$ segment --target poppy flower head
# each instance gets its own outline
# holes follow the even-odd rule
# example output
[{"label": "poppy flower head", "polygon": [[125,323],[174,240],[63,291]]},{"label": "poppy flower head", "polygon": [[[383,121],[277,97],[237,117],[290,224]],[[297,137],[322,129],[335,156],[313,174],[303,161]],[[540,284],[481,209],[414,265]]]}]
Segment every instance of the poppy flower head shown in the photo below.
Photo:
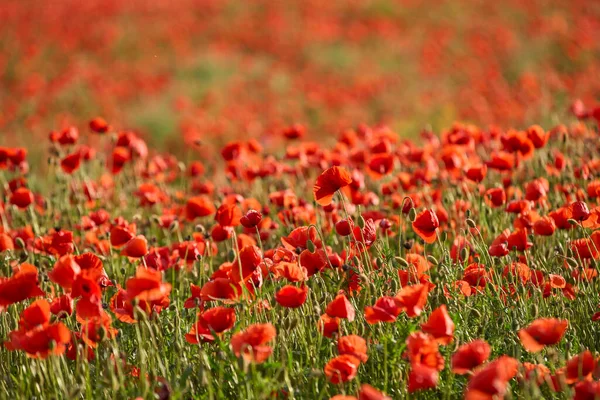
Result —
[{"label": "poppy flower head", "polygon": [[275,296],[275,300],[282,306],[288,308],[297,308],[302,306],[305,302],[307,298],[308,294],[308,286],[297,287],[292,285],[286,285],[277,292]]},{"label": "poppy flower head", "polygon": [[350,322],[354,321],[355,315],[355,311],[354,307],[350,302],[347,297],[343,294],[339,294],[327,305],[326,312],[330,317],[334,317],[346,319]]},{"label": "poppy flower head", "polygon": [[365,340],[361,337],[357,335],[350,335],[341,337],[338,341],[338,350],[339,354],[348,354],[353,356],[359,359],[363,363],[368,360],[367,349],[367,344]]},{"label": "poppy flower head", "polygon": [[540,352],[545,346],[557,344],[562,338],[568,326],[568,321],[551,318],[540,318],[531,323],[530,325],[525,328],[520,330],[518,334],[522,344],[528,352]]},{"label": "poppy flower head", "polygon": [[479,339],[474,340],[474,341],[461,345],[452,357],[452,372],[458,374],[465,374],[484,363],[489,357],[491,353],[491,347],[486,341]]},{"label": "poppy flower head", "polygon": [[268,323],[263,324],[255,324],[248,327],[245,331],[239,332],[233,335],[230,342],[234,354],[238,357],[242,356],[247,362],[262,363],[272,354],[272,349],[268,344],[276,338],[276,329],[272,324]]},{"label": "poppy flower head", "polygon": [[414,231],[427,243],[434,243],[436,239],[437,235],[437,230],[440,226],[438,218],[434,211],[430,209],[426,209],[417,215],[412,225]]},{"label": "poppy flower head", "polygon": [[331,383],[336,384],[347,382],[355,378],[360,364],[360,360],[352,355],[342,354],[330,360],[326,365],[324,369],[325,375]]},{"label": "poppy flower head", "polygon": [[347,186],[352,182],[352,178],[349,172],[342,167],[334,166],[324,171],[317,179],[313,188],[313,192],[315,200],[319,205],[326,206],[331,203],[334,194],[339,190]]}]

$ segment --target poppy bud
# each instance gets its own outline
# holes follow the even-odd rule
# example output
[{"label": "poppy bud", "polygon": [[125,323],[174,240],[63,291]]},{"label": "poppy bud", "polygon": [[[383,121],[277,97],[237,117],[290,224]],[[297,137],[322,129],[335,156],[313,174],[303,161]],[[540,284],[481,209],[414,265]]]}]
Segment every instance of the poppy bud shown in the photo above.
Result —
[{"label": "poppy bud", "polygon": [[401,257],[395,257],[395,261],[396,260],[404,267],[408,266],[409,264],[407,260]]},{"label": "poppy bud", "polygon": [[383,231],[390,229],[392,225],[391,224],[389,220],[384,218],[384,219],[381,220],[379,225],[381,229],[385,230]]},{"label": "poppy bud", "polygon": [[411,208],[409,212],[409,220],[412,222],[414,222],[416,218],[417,214],[417,213],[415,208]]},{"label": "poppy bud", "polygon": [[573,258],[570,257],[565,259],[568,265],[573,268],[577,268],[578,266],[578,261]]},{"label": "poppy bud", "polygon": [[313,241],[309,239],[306,243],[306,248],[312,253],[316,252],[315,251],[315,245]]},{"label": "poppy bud", "polygon": [[468,226],[471,228],[476,228],[476,222],[469,218],[466,221]]},{"label": "poppy bud", "polygon": [[254,228],[260,223],[262,219],[262,214],[258,211],[253,209],[248,211],[245,215],[241,217],[240,222],[245,228]]},{"label": "poppy bud", "polygon": [[349,236],[352,230],[351,225],[347,219],[342,219],[335,224],[335,228],[338,235],[343,236]]},{"label": "poppy bud", "polygon": [[439,264],[437,259],[431,255],[429,255],[428,254],[427,259],[430,263],[434,265],[438,265]]},{"label": "poppy bud", "polygon": [[358,221],[358,225],[362,230],[365,226],[365,222],[366,223],[365,219],[361,216],[359,216]]},{"label": "poppy bud", "polygon": [[571,204],[572,212],[573,219],[577,221],[584,221],[588,219],[590,215],[590,212],[588,207],[586,203],[582,201],[577,201]]},{"label": "poppy bud", "polygon": [[232,249],[231,248],[228,252],[227,259],[230,260],[235,260],[236,256],[236,254],[234,250]]}]

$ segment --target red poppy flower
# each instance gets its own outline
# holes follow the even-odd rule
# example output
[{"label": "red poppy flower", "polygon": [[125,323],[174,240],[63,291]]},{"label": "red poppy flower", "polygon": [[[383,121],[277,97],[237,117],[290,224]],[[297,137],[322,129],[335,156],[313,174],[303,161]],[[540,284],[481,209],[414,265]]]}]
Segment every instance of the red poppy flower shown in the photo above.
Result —
[{"label": "red poppy flower", "polygon": [[520,330],[518,334],[521,341],[526,350],[530,352],[539,352],[547,345],[553,345],[558,343],[562,338],[568,326],[568,321],[551,318],[540,318],[531,323],[528,327]]},{"label": "red poppy flower", "polygon": [[21,209],[25,209],[35,201],[34,196],[30,190],[24,187],[21,187],[14,191],[11,195],[9,199],[9,203],[14,205]]},{"label": "red poppy flower", "polygon": [[245,215],[241,217],[240,222],[244,227],[250,229],[257,227],[261,221],[263,216],[262,215],[259,211],[255,210],[248,210]]},{"label": "red poppy flower", "polygon": [[277,292],[275,296],[275,300],[282,306],[288,308],[297,308],[303,305],[307,299],[308,291],[308,286],[297,287],[292,285],[286,285]]},{"label": "red poppy flower", "polygon": [[569,206],[571,210],[572,216],[573,219],[580,222],[583,221],[587,220],[590,216],[590,211],[586,203],[582,201],[576,201]]},{"label": "red poppy flower", "polygon": [[403,308],[399,306],[397,300],[393,297],[384,296],[378,299],[373,307],[369,306],[366,306],[364,312],[367,323],[372,324],[383,322],[392,322],[396,321],[397,316],[402,312]]},{"label": "red poppy flower", "polygon": [[53,315],[58,315],[63,317],[70,316],[73,312],[73,300],[69,293],[61,296],[54,299],[51,304],[50,310]]},{"label": "red poppy flower", "polygon": [[553,219],[547,216],[548,217],[543,217],[536,221],[533,226],[533,230],[536,235],[543,236],[549,236],[553,235],[556,229],[556,225]]},{"label": "red poppy flower", "polygon": [[4,345],[10,350],[23,350],[31,357],[44,359],[51,355],[62,355],[65,351],[67,346],[71,340],[71,334],[67,327],[61,322],[53,324],[47,324],[39,326],[30,330],[20,330],[9,332],[9,341]]},{"label": "red poppy flower", "polygon": [[407,349],[406,353],[412,366],[417,365],[422,365],[440,371],[444,368],[444,359],[439,352],[439,347],[437,341],[431,335],[418,331],[409,335],[406,340]]},{"label": "red poppy flower", "polygon": [[600,381],[592,381],[594,382],[586,381],[577,383],[574,387],[575,392],[573,400],[594,400],[600,398]]},{"label": "red poppy flower", "polygon": [[571,384],[583,380],[589,380],[593,373],[597,367],[598,362],[589,350],[586,350],[568,360],[565,370],[566,383]]},{"label": "red poppy flower", "polygon": [[186,309],[198,307],[201,301],[201,287],[198,286],[193,284],[190,284],[191,294],[191,296],[185,300],[184,304],[184,308],[188,308]]},{"label": "red poppy flower", "polygon": [[256,324],[250,326],[244,331],[234,334],[231,339],[231,346],[234,353],[237,357],[241,356],[249,362],[260,363],[264,362],[272,354],[272,348],[266,344],[275,339],[276,335],[276,329],[272,324],[268,323]]},{"label": "red poppy flower", "polygon": [[13,240],[8,234],[4,233],[0,233],[0,253],[9,250],[14,250],[14,244]]},{"label": "red poppy flower", "polygon": [[342,219],[335,224],[335,229],[338,235],[343,236],[347,236],[351,234],[352,232],[352,225],[350,221],[346,219]]},{"label": "red poppy flower", "polygon": [[529,140],[533,143],[534,147],[537,149],[541,148],[545,146],[549,138],[549,132],[544,131],[542,127],[538,125],[534,125],[529,127],[526,131],[527,136]]},{"label": "red poppy flower", "polygon": [[238,299],[241,294],[241,287],[237,284],[227,278],[217,278],[207,282],[202,287],[200,296],[203,301],[212,301],[214,300],[231,301]]},{"label": "red poppy flower", "polygon": [[322,248],[322,242],[318,238],[318,232],[314,226],[303,226],[294,229],[287,237],[283,237],[280,239],[282,244],[289,250],[294,251],[298,249],[303,250],[307,249],[307,243],[309,240],[312,241],[316,248]]},{"label": "red poppy flower", "polygon": [[339,318],[348,319],[349,323],[353,321],[355,317],[355,311],[354,307],[347,298],[344,294],[338,294],[328,305],[326,309],[326,313],[331,317],[335,317]]},{"label": "red poppy flower", "polygon": [[353,356],[352,355],[344,354],[331,359],[326,365],[324,369],[325,375],[332,384],[337,384],[350,381],[356,376],[360,360]]},{"label": "red poppy flower", "polygon": [[352,181],[351,174],[342,167],[334,166],[324,171],[317,179],[313,189],[315,201],[322,206],[326,206],[330,204],[335,193],[339,190],[349,185]]},{"label": "red poppy flower", "polygon": [[112,286],[113,284],[110,280],[103,266],[102,260],[96,255],[90,252],[86,252],[81,254],[74,257],[74,261],[80,266],[81,270],[81,274],[93,280],[102,287]]},{"label": "red poppy flower", "polygon": [[380,154],[376,154],[371,157],[367,165],[368,171],[376,180],[392,172],[394,165],[394,156],[391,154],[382,153]]},{"label": "red poppy flower", "polygon": [[112,226],[110,232],[110,240],[111,246],[116,247],[114,248],[119,248],[127,244],[130,240],[134,238],[135,234],[129,229],[125,227],[117,226]]},{"label": "red poppy flower", "polygon": [[104,119],[100,117],[95,117],[97,118],[92,119],[89,123],[90,128],[93,132],[103,134],[101,133],[105,133],[111,128],[108,124]]},{"label": "red poppy flower", "polygon": [[77,263],[72,255],[64,255],[56,262],[53,269],[47,274],[52,282],[56,283],[64,289],[70,290],[75,280],[81,271],[80,267]]},{"label": "red poppy flower", "polygon": [[40,299],[35,301],[29,306],[22,311],[19,323],[20,328],[27,331],[35,328],[40,325],[44,325],[50,322],[50,305],[46,299]]},{"label": "red poppy flower", "polygon": [[479,164],[477,165],[473,165],[467,168],[466,172],[465,173],[466,177],[470,180],[478,183],[482,181],[485,177],[487,173],[487,166],[484,164]]},{"label": "red poppy flower", "polygon": [[331,338],[335,334],[339,334],[340,327],[339,322],[340,324],[340,319],[336,317],[331,317],[327,314],[323,314],[319,319],[317,326],[319,332],[323,334],[324,337]]},{"label": "red poppy flower", "polygon": [[232,329],[236,320],[235,311],[233,308],[229,308],[220,306],[209,309],[203,312],[198,315],[199,322],[212,331],[217,333],[221,333]]},{"label": "red poppy flower", "polygon": [[465,374],[487,361],[491,353],[491,347],[486,341],[479,339],[473,341],[460,346],[456,352],[452,357],[452,372],[458,374]]},{"label": "red poppy flower", "polygon": [[454,332],[454,324],[448,313],[447,309],[445,305],[441,305],[431,313],[427,323],[421,325],[422,332],[428,333],[434,337],[440,344],[448,344],[452,341]]},{"label": "red poppy flower", "polygon": [[236,226],[240,224],[240,219],[242,216],[240,208],[234,204],[223,204],[216,210],[215,221],[217,222],[222,226],[232,227]]},{"label": "red poppy flower", "polygon": [[408,381],[408,392],[413,393],[420,390],[424,390],[433,388],[437,386],[439,377],[439,373],[437,369],[429,367],[425,365],[421,364],[412,364],[410,370]]},{"label": "red poppy flower", "polygon": [[44,292],[38,287],[38,271],[36,267],[30,264],[24,263],[17,267],[10,278],[0,278],[0,310],[12,304],[17,303],[29,298],[43,296]]},{"label": "red poppy flower", "polygon": [[411,319],[421,314],[425,305],[426,304],[429,290],[428,285],[420,284],[410,286],[405,286],[396,294],[395,298],[397,303],[407,314]]},{"label": "red poppy flower", "polygon": [[507,390],[507,386],[509,381],[516,376],[518,369],[518,361],[513,358],[506,356],[502,356],[497,359],[485,365],[475,372],[469,381],[465,394],[465,399],[472,400],[477,400],[487,398],[502,398],[505,394]]},{"label": "red poppy flower", "polygon": [[126,291],[129,299],[136,299],[151,302],[160,302],[164,298],[168,296],[171,291],[171,284],[162,282],[162,273],[159,271],[155,271],[139,266],[134,277],[128,279],[126,283]]},{"label": "red poppy flower", "polygon": [[436,234],[437,230],[440,226],[438,218],[434,211],[430,209],[426,209],[417,215],[414,222],[412,224],[413,230],[427,243],[431,243],[435,242],[436,238]]},{"label": "red poppy flower", "polygon": [[338,351],[340,355],[346,354],[354,356],[362,362],[367,362],[368,358],[367,351],[367,345],[365,339],[357,335],[349,335],[341,337],[338,341]]},{"label": "red poppy flower", "polygon": [[358,396],[358,400],[391,400],[391,397],[386,396],[386,395],[379,391],[375,388],[368,384],[362,384],[360,388]]},{"label": "red poppy flower", "polygon": [[215,213],[216,209],[213,203],[208,197],[204,196],[196,196],[198,197],[193,197],[188,200],[185,207],[186,217],[189,221],[193,221],[195,219],[199,217],[204,217]]},{"label": "red poppy flower", "polygon": [[81,159],[81,151],[75,151],[75,152],[64,157],[60,162],[61,168],[66,174],[71,174],[75,171],[80,167]]},{"label": "red poppy flower", "polygon": [[371,246],[375,242],[376,238],[376,229],[374,220],[370,218],[365,221],[364,227],[362,229],[358,226],[354,226],[353,232],[354,240],[365,245],[363,246],[358,246],[359,250],[364,251],[364,246]]},{"label": "red poppy flower", "polygon": [[502,188],[491,188],[486,191],[485,196],[486,202],[493,207],[501,207],[506,201],[506,191]]},{"label": "red poppy flower", "polygon": [[323,249],[318,249],[312,253],[308,249],[301,252],[299,256],[299,262],[300,266],[306,269],[307,276],[310,277],[326,268],[328,265],[328,259],[327,255]]},{"label": "red poppy flower", "polygon": [[138,235],[127,242],[121,251],[121,255],[133,258],[140,258],[144,256],[148,253],[148,246],[146,238],[142,235]]}]

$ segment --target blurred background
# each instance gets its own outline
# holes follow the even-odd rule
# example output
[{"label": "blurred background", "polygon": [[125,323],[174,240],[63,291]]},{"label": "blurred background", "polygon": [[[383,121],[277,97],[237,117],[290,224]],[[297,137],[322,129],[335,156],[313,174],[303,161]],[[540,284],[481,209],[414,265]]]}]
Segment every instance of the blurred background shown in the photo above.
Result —
[{"label": "blurred background", "polygon": [[1,0],[0,9],[0,141],[4,145],[30,145],[34,139],[72,124],[85,131],[89,119],[101,115],[115,127],[135,129],[152,144],[173,152],[196,140],[219,142],[238,137],[256,137],[266,146],[285,127],[297,122],[305,125],[308,137],[323,138],[360,123],[387,123],[402,136],[415,136],[422,128],[445,129],[454,121],[522,127],[532,123],[549,124],[559,122],[574,99],[595,103],[600,93],[600,2],[591,0],[428,1],[424,0],[86,0]]}]

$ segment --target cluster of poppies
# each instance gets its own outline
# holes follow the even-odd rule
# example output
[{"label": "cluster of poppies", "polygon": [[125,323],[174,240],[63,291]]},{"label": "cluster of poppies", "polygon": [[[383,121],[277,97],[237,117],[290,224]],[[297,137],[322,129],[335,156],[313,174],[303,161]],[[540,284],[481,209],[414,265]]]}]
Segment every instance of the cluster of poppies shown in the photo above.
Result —
[{"label": "cluster of poppies", "polygon": [[[345,382],[369,382],[355,388],[359,399],[385,399],[382,382],[370,378],[369,367],[382,360],[377,349],[385,345],[384,336],[403,344],[396,368],[408,393],[438,389],[451,372],[464,388],[466,398],[499,398],[510,392],[512,380],[544,390],[572,393],[580,400],[600,394],[600,364],[591,342],[600,318],[593,295],[600,256],[600,168],[596,108],[580,104],[572,111],[579,121],[547,130],[537,125],[521,130],[484,129],[459,123],[438,135],[424,130],[419,144],[402,138],[388,126],[362,126],[343,130],[330,148],[302,139],[302,127],[295,125],[280,131],[288,146],[279,154],[268,154],[256,139],[228,142],[221,150],[221,169],[211,170],[200,159],[184,164],[172,155],[152,151],[138,134],[113,127],[102,118],[94,118],[86,128],[69,127],[49,134],[50,160],[56,182],[50,187],[38,182],[28,168],[25,149],[0,147],[0,168],[4,182],[0,207],[0,251],[4,278],[0,278],[0,308],[12,316],[12,327],[4,339],[4,350],[24,352],[31,358],[67,357],[78,362],[94,360],[97,352],[122,340],[136,324],[160,324],[184,314],[175,333],[184,339],[191,350],[200,347],[222,361],[226,350],[243,371],[280,363],[297,344],[286,339],[289,334],[319,337],[319,344],[307,341],[320,365],[303,366],[286,374],[303,374],[302,368],[318,368],[326,381],[334,399],[354,398],[340,393]],[[518,346],[505,346],[495,337],[468,333],[473,327],[460,316],[461,309],[482,307],[486,300],[506,309],[539,302],[544,310],[515,323],[513,337]],[[573,355],[565,351],[565,335],[574,335],[585,328]],[[565,318],[559,310],[570,302],[577,305],[578,319]],[[532,362],[538,352],[562,355],[550,363]],[[140,374],[134,365],[126,364],[131,375]],[[146,378],[165,382],[167,378],[149,374]],[[389,395],[402,393],[394,386]],[[91,141],[104,143],[94,149]],[[280,368],[293,368],[287,361]]]}]

